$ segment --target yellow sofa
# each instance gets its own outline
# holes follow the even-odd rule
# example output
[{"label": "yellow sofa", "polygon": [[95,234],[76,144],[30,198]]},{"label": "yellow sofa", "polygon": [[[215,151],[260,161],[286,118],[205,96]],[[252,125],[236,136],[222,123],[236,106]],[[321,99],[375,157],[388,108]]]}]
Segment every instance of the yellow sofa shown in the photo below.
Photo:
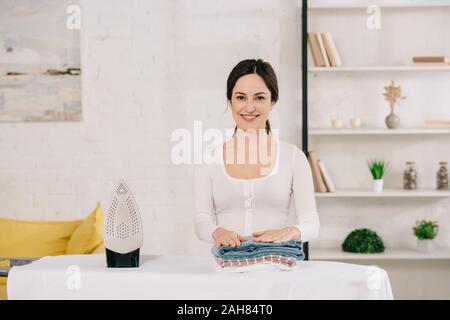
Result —
[{"label": "yellow sofa", "polygon": [[[52,256],[70,254],[86,254],[105,253],[105,248],[103,242],[104,211],[101,207],[100,201],[95,208],[85,219],[66,221],[31,221],[0,218],[0,257],[15,258],[40,258],[46,256]],[[0,299],[7,299],[7,295],[6,288],[7,278],[0,277]],[[0,261],[0,267],[9,267],[9,261]]]}]

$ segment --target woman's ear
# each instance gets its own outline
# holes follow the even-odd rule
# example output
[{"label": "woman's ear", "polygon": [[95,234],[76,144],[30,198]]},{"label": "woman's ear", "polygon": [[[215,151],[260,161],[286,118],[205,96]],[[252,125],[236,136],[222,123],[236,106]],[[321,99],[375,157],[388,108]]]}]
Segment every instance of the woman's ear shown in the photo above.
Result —
[{"label": "woman's ear", "polygon": [[274,107],[276,102],[274,101],[271,102],[270,111],[272,111],[273,107]]}]

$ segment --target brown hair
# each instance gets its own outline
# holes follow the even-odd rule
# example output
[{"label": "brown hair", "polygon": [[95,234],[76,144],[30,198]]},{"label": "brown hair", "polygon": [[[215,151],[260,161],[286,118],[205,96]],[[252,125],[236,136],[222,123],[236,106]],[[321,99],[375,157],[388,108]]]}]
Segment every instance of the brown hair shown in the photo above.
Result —
[{"label": "brown hair", "polygon": [[[243,76],[249,74],[257,74],[262,77],[263,80],[271,93],[271,102],[277,102],[278,98],[278,87],[277,78],[275,73],[270,63],[266,62],[261,59],[247,59],[238,63],[232,70],[228,77],[227,82],[227,98],[231,103],[232,91],[238,79]],[[271,131],[269,120],[266,120],[266,132],[268,135]],[[236,125],[234,132],[236,135],[237,127]]]}]

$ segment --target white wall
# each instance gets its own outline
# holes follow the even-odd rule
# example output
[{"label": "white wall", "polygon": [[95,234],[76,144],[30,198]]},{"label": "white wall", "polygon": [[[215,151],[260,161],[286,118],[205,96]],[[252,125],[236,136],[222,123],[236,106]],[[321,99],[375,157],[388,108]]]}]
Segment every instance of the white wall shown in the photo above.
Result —
[{"label": "white wall", "polygon": [[99,200],[106,207],[114,183],[120,178],[125,178],[136,197],[143,217],[145,233],[143,253],[209,254],[209,246],[198,241],[194,233],[193,214],[192,171],[188,165],[175,166],[170,161],[171,134],[177,128],[193,129],[194,120],[203,121],[203,128],[234,128],[226,102],[226,79],[233,66],[244,58],[262,58],[271,62],[279,77],[280,95],[278,115],[273,115],[274,123],[282,126],[281,138],[300,145],[299,111],[300,73],[300,20],[295,1],[247,1],[237,4],[227,1],[126,1],[96,0],[82,2],[82,65],[83,121],[67,123],[0,123],[0,216],[24,219],[74,219],[86,216]]},{"label": "white wall", "polygon": [[[86,216],[99,200],[106,206],[114,182],[123,177],[132,189],[140,206],[145,231],[143,253],[186,254],[209,255],[209,245],[201,243],[194,235],[193,216],[192,173],[189,166],[175,166],[170,162],[171,134],[177,127],[192,130],[194,120],[203,120],[203,127],[234,128],[226,106],[226,78],[234,65],[244,58],[262,58],[271,62],[277,73],[280,87],[280,98],[272,118],[283,140],[300,145],[301,138],[300,1],[268,0],[239,1],[239,5],[232,1],[133,1],[89,0],[82,3],[82,63],[83,121],[78,123],[0,123],[0,216],[24,219],[74,219]],[[439,244],[449,244],[449,201],[373,201],[373,206],[366,207],[361,201],[335,200],[320,200],[319,207],[323,226],[317,246],[336,245],[346,233],[359,226],[374,227],[390,245],[414,243],[410,233],[411,223],[418,217],[433,217],[442,222]],[[376,142],[374,138],[363,138],[369,142],[360,145],[327,138],[311,142],[327,165],[338,186],[362,185],[368,181],[362,162],[367,154],[391,154],[397,173],[386,183],[396,187],[405,160],[410,160],[418,151],[417,161],[425,183],[431,185],[437,161],[449,158],[448,142],[444,136],[431,141],[424,137],[418,140],[408,137],[396,144],[392,141]],[[332,90],[350,84],[364,84],[341,98],[341,107],[347,99],[352,99],[351,112],[356,112],[364,119],[379,121],[388,113],[377,93],[370,93],[375,100],[368,99],[365,91],[387,83],[391,78],[378,76],[367,82],[349,77],[332,82],[321,75],[311,87],[311,106],[317,109],[311,113],[311,125],[327,122],[318,111],[341,92]],[[403,86],[408,98],[399,114],[402,119],[413,122],[431,106],[422,104],[428,101],[449,116],[445,106],[449,101],[441,90],[425,89],[427,82],[417,74],[413,79],[403,76],[394,78]],[[345,37],[336,31],[337,44]],[[435,20],[436,28],[441,27],[442,20]],[[362,109],[371,100],[370,110]],[[318,87],[328,86],[328,91],[324,92]],[[433,74],[439,81],[443,75]],[[351,168],[357,171],[349,175]],[[337,169],[344,164],[344,170]]]}]

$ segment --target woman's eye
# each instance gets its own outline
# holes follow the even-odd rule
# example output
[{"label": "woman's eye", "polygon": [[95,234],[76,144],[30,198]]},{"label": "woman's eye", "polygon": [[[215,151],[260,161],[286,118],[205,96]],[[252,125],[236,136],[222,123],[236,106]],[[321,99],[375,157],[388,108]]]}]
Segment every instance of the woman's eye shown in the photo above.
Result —
[{"label": "woman's eye", "polygon": [[237,99],[240,100],[244,100],[244,97],[242,96],[238,96]]},{"label": "woman's eye", "polygon": [[261,96],[257,97],[257,100],[264,100],[265,98]]}]

